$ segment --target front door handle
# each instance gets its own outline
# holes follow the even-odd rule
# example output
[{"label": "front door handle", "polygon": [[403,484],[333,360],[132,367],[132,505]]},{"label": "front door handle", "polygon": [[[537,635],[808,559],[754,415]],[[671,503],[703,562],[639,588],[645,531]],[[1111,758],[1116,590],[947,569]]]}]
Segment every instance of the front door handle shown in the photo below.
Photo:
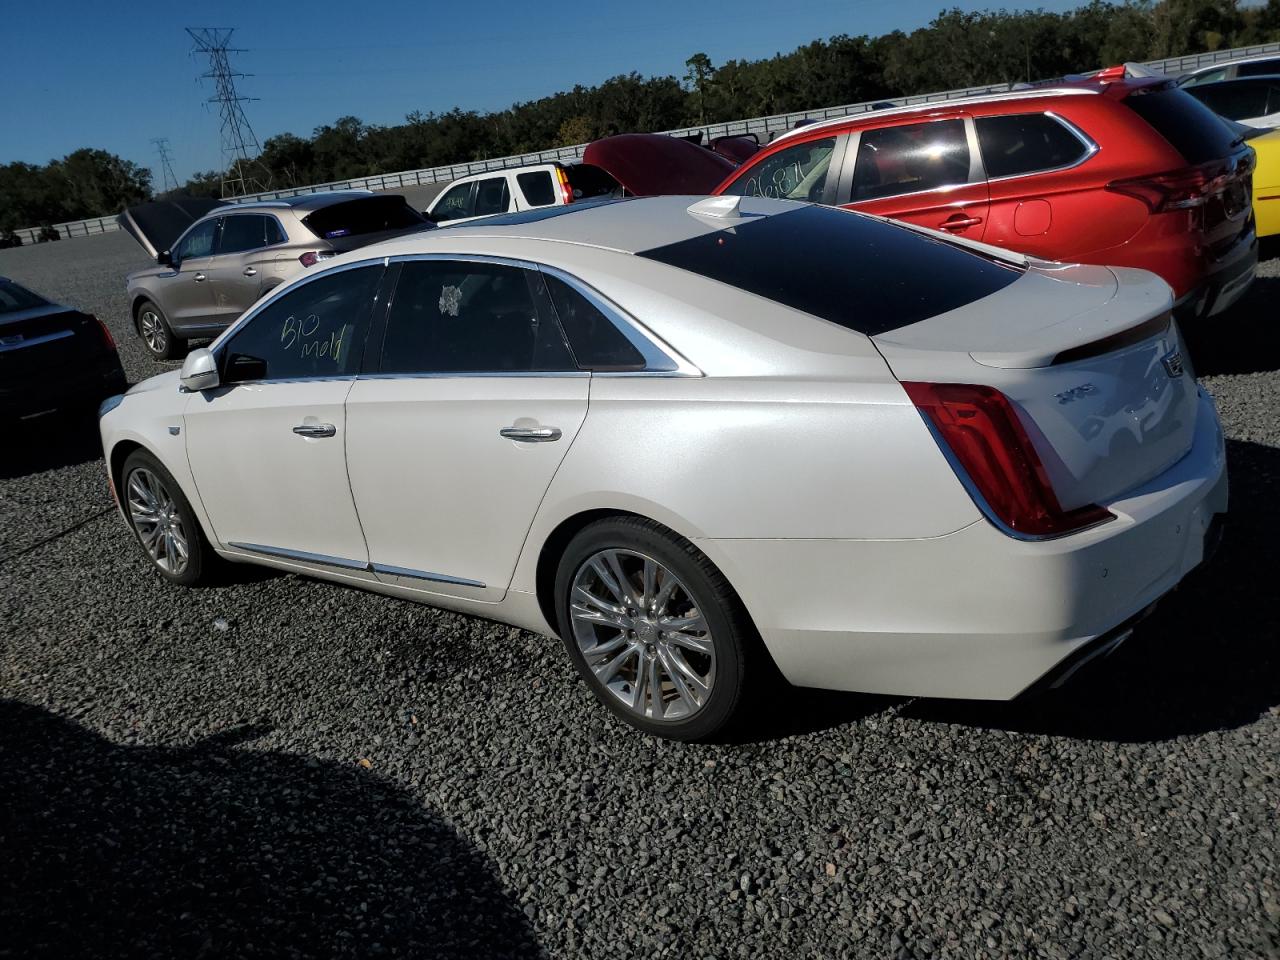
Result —
[{"label": "front door handle", "polygon": [[252,277],[257,275],[257,270],[253,267],[249,266],[243,272],[244,277]]},{"label": "front door handle", "polygon": [[332,424],[301,424],[292,428],[293,432],[301,436],[312,438],[324,438],[336,436],[336,427]]},{"label": "front door handle", "polygon": [[963,214],[957,214],[940,224],[942,230],[959,230],[982,224],[982,217],[977,217],[967,216]]},{"label": "front door handle", "polygon": [[502,437],[520,442],[550,442],[558,440],[562,435],[562,431],[556,427],[521,427],[512,426],[501,428],[500,433]]},{"label": "front door handle", "polygon": [[195,274],[193,279],[197,282],[202,282],[207,279],[205,274],[199,272]]}]

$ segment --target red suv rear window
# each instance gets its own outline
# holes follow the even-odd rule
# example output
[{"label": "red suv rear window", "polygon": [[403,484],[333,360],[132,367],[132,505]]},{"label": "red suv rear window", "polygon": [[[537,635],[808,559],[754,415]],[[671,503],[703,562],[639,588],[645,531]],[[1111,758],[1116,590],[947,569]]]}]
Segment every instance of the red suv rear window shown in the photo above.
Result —
[{"label": "red suv rear window", "polygon": [[1184,157],[1188,164],[1195,165],[1229,156],[1238,142],[1237,134],[1231,131],[1219,116],[1186,92],[1171,86],[1153,86],[1139,89],[1125,98],[1123,102],[1162,136]]}]

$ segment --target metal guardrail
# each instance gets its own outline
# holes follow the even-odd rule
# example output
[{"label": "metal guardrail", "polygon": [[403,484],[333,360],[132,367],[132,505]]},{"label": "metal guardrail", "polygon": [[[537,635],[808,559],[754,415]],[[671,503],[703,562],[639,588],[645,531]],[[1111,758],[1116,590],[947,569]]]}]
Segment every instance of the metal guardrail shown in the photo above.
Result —
[{"label": "metal guardrail", "polygon": [[[512,156],[447,165],[271,191],[237,198],[235,202],[285,198],[308,193],[361,189],[380,191],[451,181],[469,175],[540,163],[580,161],[586,143]],[[661,132],[673,136],[690,136],[701,133],[706,139],[755,133],[765,143],[771,135],[790,129],[800,120],[822,120],[859,114],[888,105],[909,106],[1010,91],[1011,84],[995,84],[920,95],[885,99],[684,128]],[[1145,62],[1144,66],[1176,76],[1206,66],[1249,57],[1280,53],[1280,43],[1270,43]],[[61,237],[68,238],[117,231],[119,227],[114,216],[52,225]],[[15,231],[25,244],[36,242],[42,228],[26,228]]]}]

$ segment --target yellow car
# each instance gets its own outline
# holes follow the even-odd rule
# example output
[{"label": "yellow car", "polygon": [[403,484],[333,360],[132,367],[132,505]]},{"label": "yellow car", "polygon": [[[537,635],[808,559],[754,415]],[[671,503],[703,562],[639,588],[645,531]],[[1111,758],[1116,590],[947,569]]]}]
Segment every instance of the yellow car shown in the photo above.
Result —
[{"label": "yellow car", "polygon": [[1256,221],[1256,230],[1259,238],[1280,234],[1280,129],[1260,131],[1248,139],[1256,154],[1256,165],[1253,175],[1253,202]]}]

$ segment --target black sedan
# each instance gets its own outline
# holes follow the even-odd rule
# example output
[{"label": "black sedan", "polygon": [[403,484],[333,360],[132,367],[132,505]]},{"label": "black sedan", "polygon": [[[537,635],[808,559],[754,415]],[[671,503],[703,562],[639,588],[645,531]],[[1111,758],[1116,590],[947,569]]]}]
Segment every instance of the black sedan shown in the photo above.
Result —
[{"label": "black sedan", "polygon": [[91,410],[106,396],[124,391],[127,384],[112,335],[97,317],[52,302],[6,278],[0,276],[0,418],[9,419],[31,416],[55,410]]}]

